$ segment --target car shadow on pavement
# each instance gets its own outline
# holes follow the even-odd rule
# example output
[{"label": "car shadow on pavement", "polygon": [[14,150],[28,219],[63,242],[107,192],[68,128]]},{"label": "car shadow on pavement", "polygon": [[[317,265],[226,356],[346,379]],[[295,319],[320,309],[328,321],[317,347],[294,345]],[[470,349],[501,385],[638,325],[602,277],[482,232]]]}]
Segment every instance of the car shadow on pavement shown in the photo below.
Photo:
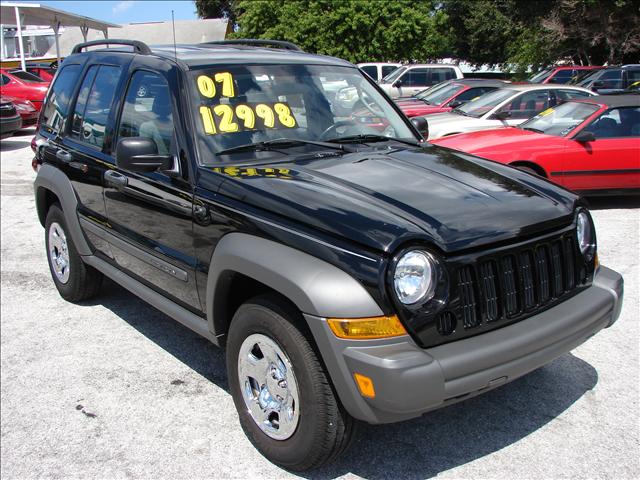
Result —
[{"label": "car shadow on pavement", "polygon": [[[597,372],[590,364],[571,354],[565,354],[547,365],[511,383],[484,394],[405,422],[376,426],[361,424],[352,446],[334,463],[323,468],[302,474],[306,478],[317,480],[330,479],[350,473],[368,479],[414,479],[430,477],[498,451],[526,437],[555,419],[595,386],[598,381]],[[224,354],[222,350],[106,278],[102,294],[87,305],[101,305],[109,309],[142,334],[189,367],[228,392]]]},{"label": "car shadow on pavement", "polygon": [[586,198],[587,204],[591,210],[625,209],[635,209],[640,208],[640,195],[629,195],[625,196],[608,196],[588,197]]},{"label": "car shadow on pavement", "polygon": [[22,149],[30,145],[30,141],[19,141],[13,140],[8,142],[4,138],[0,143],[0,152],[8,152]]}]

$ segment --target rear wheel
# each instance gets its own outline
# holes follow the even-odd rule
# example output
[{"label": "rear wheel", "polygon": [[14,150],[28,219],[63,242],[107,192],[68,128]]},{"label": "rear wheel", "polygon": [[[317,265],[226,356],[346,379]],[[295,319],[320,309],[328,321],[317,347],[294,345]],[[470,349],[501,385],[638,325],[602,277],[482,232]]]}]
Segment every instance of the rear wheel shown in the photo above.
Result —
[{"label": "rear wheel", "polygon": [[58,204],[53,204],[47,214],[45,225],[45,237],[47,256],[51,274],[55,285],[61,296],[67,301],[76,302],[88,299],[96,295],[101,287],[103,277],[101,273],[84,263],[77,251],[72,239],[69,234],[63,212]]},{"label": "rear wheel", "polygon": [[318,467],[336,457],[346,449],[353,435],[355,421],[343,409],[334,393],[327,375],[303,330],[297,325],[304,320],[296,309],[274,296],[259,296],[239,307],[231,323],[227,345],[227,368],[230,387],[243,430],[254,445],[268,460],[290,470],[303,471]]}]

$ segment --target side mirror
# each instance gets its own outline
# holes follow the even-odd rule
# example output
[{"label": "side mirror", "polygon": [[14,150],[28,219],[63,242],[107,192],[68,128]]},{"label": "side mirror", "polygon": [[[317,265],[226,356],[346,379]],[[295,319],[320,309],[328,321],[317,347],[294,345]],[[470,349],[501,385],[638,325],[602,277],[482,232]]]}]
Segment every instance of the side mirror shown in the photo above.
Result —
[{"label": "side mirror", "polygon": [[511,111],[502,111],[493,115],[493,119],[502,120],[506,120],[511,117],[512,113]]},{"label": "side mirror", "polygon": [[401,80],[397,80],[391,85],[395,88],[400,88],[402,86],[402,82]]},{"label": "side mirror", "polygon": [[582,130],[572,139],[580,143],[585,143],[592,142],[596,140],[595,136],[593,132]]},{"label": "side mirror", "polygon": [[449,102],[448,106],[453,109],[454,108],[456,108],[466,103],[460,100],[455,100],[455,99],[450,102]]},{"label": "side mirror", "polygon": [[135,172],[152,172],[158,170],[170,170],[173,166],[173,157],[170,155],[162,155],[158,154],[156,143],[151,138],[141,137],[132,137],[128,138],[123,138],[118,142],[116,150],[116,165],[124,170]]},{"label": "side mirror", "polygon": [[428,124],[427,120],[423,117],[414,117],[410,119],[410,120],[413,125],[422,135],[426,140],[428,137],[429,131]]},{"label": "side mirror", "polygon": [[598,81],[594,81],[591,86],[593,88],[601,88],[605,86],[605,82],[601,80],[596,80]]}]

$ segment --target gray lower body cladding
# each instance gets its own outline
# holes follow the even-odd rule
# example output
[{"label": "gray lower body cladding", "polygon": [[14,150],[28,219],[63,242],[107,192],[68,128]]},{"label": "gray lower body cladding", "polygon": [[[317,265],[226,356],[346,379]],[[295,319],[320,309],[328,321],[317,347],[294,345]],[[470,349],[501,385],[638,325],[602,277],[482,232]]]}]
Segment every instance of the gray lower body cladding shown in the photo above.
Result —
[{"label": "gray lower body cladding", "polygon": [[[474,337],[427,349],[420,348],[407,336],[384,340],[369,340],[359,341],[339,339],[332,334],[325,319],[308,315],[306,317],[342,403],[352,416],[370,423],[387,423],[409,419],[491,389],[515,379],[574,349],[600,330],[613,324],[620,315],[623,291],[623,279],[618,273],[605,267],[601,267],[591,287],[553,308],[517,323]],[[373,379],[376,394],[375,398],[364,398],[359,394],[353,376],[356,371]]]}]

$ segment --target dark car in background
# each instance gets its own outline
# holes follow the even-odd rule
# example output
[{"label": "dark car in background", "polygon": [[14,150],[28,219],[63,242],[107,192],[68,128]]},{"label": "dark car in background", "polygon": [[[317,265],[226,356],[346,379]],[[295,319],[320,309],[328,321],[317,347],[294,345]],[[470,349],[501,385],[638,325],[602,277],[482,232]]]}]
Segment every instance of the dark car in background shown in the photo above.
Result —
[{"label": "dark car in background", "polygon": [[605,68],[600,66],[556,66],[542,70],[529,78],[529,83],[543,83],[566,84],[571,83],[584,74],[599,70]]},{"label": "dark car in background", "polygon": [[0,97],[0,138],[5,138],[10,136],[22,127],[22,123],[20,115],[17,112],[12,102],[4,97]]},{"label": "dark car in background", "polygon": [[18,98],[5,96],[4,98],[9,101],[13,104],[17,112],[20,116],[22,121],[22,128],[36,125],[39,113],[35,106],[31,101]]},{"label": "dark car in background", "polygon": [[640,64],[630,64],[621,66],[604,68],[596,71],[578,80],[575,84],[582,87],[587,88],[599,94],[623,93],[627,88],[636,82],[640,81]]},{"label": "dark car in background", "polygon": [[431,88],[424,90],[409,98],[404,98],[396,99],[395,102],[407,117],[421,116],[438,113],[447,112],[462,105],[467,102],[495,89],[502,88],[509,84],[509,82],[500,80],[494,80],[466,78],[446,81],[439,84]]}]

